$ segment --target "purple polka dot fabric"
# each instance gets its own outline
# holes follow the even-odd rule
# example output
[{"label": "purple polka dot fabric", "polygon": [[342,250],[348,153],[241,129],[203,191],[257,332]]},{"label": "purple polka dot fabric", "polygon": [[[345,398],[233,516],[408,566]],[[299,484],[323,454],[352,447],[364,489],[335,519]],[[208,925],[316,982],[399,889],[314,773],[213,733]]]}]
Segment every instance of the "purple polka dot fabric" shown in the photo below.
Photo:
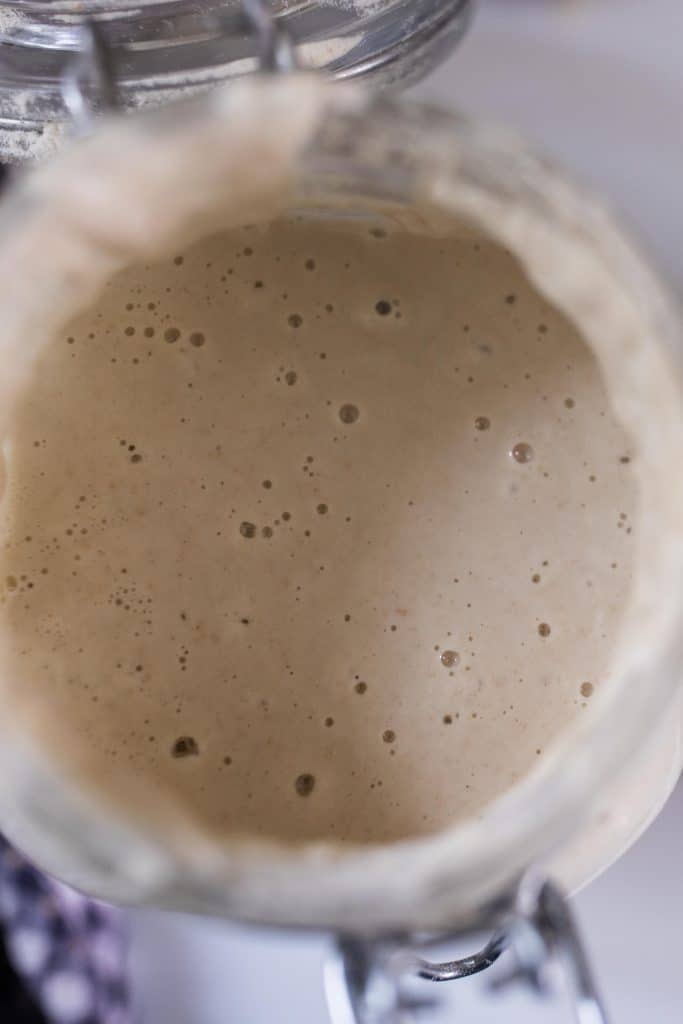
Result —
[{"label": "purple polka dot fabric", "polygon": [[[133,1024],[130,994],[126,973],[126,940],[121,913],[113,907],[87,898],[35,869],[0,836],[0,923],[7,959],[48,1024]],[[0,1005],[0,1020],[5,1021]]]}]

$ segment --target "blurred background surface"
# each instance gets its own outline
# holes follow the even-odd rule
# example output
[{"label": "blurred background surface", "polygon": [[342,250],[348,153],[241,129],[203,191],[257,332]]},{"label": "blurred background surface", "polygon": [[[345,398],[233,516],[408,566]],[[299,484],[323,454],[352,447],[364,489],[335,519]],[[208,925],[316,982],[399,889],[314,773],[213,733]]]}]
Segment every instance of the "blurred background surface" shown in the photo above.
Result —
[{"label": "blurred background surface", "polygon": [[[683,296],[683,0],[483,0],[469,37],[450,60],[414,93],[520,129],[547,152],[601,191],[626,217]],[[218,922],[143,911],[132,913],[134,983],[145,1024],[290,1024],[323,1024],[327,1019],[323,998],[321,970],[329,940],[246,929]],[[657,823],[620,862],[574,901],[614,1024],[641,1024],[646,1018],[661,1024],[679,1024],[683,1017],[683,974],[679,962],[680,931],[683,920],[683,789],[681,785]],[[518,1024],[552,1024],[570,1019],[566,1008],[537,1002],[523,992],[491,997],[484,977],[437,987],[443,1008],[428,1020]]]}]

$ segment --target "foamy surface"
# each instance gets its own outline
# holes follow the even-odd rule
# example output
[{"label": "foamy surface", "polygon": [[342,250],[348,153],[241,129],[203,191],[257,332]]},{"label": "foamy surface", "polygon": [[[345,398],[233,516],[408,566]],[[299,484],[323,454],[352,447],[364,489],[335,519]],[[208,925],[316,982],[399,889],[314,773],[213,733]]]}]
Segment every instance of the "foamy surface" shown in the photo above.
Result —
[{"label": "foamy surface", "polygon": [[0,665],[17,712],[40,732],[46,746],[112,796],[135,778],[142,809],[148,780],[176,796],[197,820],[219,835],[242,833],[296,840],[384,841],[433,832],[477,811],[524,775],[603,684],[630,581],[636,496],[628,441],[611,414],[596,362],[573,328],[532,290],[515,261],[497,246],[470,238],[433,239],[375,226],[290,221],[221,235],[156,266],[129,270],[109,286],[96,308],[47,346],[12,418],[6,450]]}]

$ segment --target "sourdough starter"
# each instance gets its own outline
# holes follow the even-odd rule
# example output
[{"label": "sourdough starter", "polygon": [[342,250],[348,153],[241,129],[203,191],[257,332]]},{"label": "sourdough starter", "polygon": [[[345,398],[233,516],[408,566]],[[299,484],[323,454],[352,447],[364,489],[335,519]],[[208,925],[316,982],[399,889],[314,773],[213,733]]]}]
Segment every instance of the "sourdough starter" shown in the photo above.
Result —
[{"label": "sourdough starter", "polygon": [[118,787],[139,782],[140,810],[151,785],[175,796],[200,825],[215,834],[366,843],[429,834],[476,813],[530,770],[565,726],[582,713],[604,683],[630,581],[636,496],[627,438],[611,414],[597,363],[571,325],[532,290],[515,261],[500,247],[468,236],[439,239],[404,233],[392,226],[291,220],[222,234],[155,266],[131,269],[110,284],[95,308],[46,345],[11,417],[6,445],[0,665],[19,713],[39,730],[46,747],[115,800]]}]

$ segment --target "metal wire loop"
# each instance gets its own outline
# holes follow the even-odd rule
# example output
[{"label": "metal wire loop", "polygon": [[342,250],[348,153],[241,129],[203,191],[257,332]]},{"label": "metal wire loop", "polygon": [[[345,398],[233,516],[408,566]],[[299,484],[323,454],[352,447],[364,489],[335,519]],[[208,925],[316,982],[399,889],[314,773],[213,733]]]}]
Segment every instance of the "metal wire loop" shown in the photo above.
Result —
[{"label": "metal wire loop", "polygon": [[416,960],[416,973],[421,978],[437,982],[456,980],[474,975],[492,966],[504,951],[506,944],[506,936],[502,932],[495,935],[481,951],[468,957],[441,963],[434,963],[421,959]]}]

